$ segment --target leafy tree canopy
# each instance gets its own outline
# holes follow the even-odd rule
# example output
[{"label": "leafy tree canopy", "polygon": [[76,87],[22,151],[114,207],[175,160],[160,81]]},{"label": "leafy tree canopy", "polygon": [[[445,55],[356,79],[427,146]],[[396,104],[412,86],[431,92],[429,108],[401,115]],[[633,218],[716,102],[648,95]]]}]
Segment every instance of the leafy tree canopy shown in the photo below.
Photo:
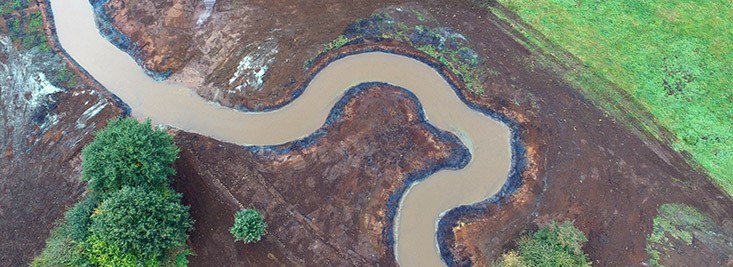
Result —
[{"label": "leafy tree canopy", "polygon": [[97,243],[117,246],[120,252],[114,255],[133,255],[141,259],[162,259],[166,252],[184,246],[187,238],[187,233],[191,228],[193,223],[188,214],[188,207],[181,204],[181,195],[170,190],[156,191],[150,191],[140,187],[124,187],[110,195],[99,205],[92,216],[92,223],[90,227],[90,235],[98,240],[90,243]]},{"label": "leafy tree canopy", "polygon": [[107,194],[126,186],[148,186],[154,188],[163,188],[169,185],[168,177],[174,174],[176,170],[170,165],[177,159],[179,150],[173,142],[172,137],[161,130],[153,130],[149,119],[143,123],[131,118],[111,120],[105,128],[96,133],[95,139],[83,149],[82,179],[89,182],[89,188],[93,191]]},{"label": "leafy tree canopy", "polygon": [[587,259],[587,255],[581,250],[582,244],[588,241],[585,235],[570,222],[566,222],[559,224],[554,221],[546,225],[540,227],[540,229],[531,236],[524,236],[519,239],[517,251],[511,251],[503,255],[499,263],[500,266],[510,267],[533,266],[543,267],[566,266],[570,267],[579,266],[591,266]]},{"label": "leafy tree canopy", "polygon": [[69,237],[76,241],[82,241],[87,238],[88,228],[91,223],[91,216],[94,209],[99,203],[99,198],[93,194],[85,198],[80,202],[76,204],[66,212],[64,218],[66,221],[66,231]]},{"label": "leafy tree canopy", "polygon": [[267,224],[260,212],[254,209],[242,209],[235,214],[235,220],[234,225],[230,228],[230,232],[235,238],[235,240],[240,240],[246,243],[252,243],[260,241],[262,236],[264,235]]}]

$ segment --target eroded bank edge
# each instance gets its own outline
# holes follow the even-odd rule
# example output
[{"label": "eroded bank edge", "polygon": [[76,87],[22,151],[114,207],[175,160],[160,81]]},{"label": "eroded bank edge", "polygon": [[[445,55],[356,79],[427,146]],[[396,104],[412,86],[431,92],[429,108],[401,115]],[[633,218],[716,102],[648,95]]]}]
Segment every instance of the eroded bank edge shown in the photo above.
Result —
[{"label": "eroded bank edge", "polygon": [[38,3],[42,5],[42,15],[45,21],[45,29],[48,41],[52,51],[60,55],[63,60],[71,64],[75,70],[81,73],[80,77],[83,78],[86,83],[95,88],[99,89],[98,91],[105,96],[109,97],[113,101],[114,105],[122,110],[120,117],[126,117],[131,115],[131,107],[115,94],[106,89],[102,84],[77,62],[71,56],[61,45],[58,36],[56,28],[55,21],[51,5],[50,0],[40,0]]},{"label": "eroded bank edge", "polygon": [[88,0],[93,8],[95,23],[100,34],[103,37],[119,49],[130,55],[137,64],[141,67],[145,74],[157,81],[163,81],[172,75],[172,70],[168,70],[164,72],[157,72],[150,69],[145,66],[143,58],[139,55],[141,48],[137,43],[132,41],[129,37],[121,32],[118,28],[113,25],[112,20],[108,13],[104,9],[104,5],[110,0]]}]

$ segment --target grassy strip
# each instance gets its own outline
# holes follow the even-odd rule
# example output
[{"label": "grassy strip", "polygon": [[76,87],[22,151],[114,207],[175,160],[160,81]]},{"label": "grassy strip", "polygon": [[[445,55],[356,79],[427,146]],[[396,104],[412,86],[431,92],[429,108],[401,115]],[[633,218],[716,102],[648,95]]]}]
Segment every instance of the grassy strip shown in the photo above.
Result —
[{"label": "grassy strip", "polygon": [[[561,60],[565,57],[557,48],[568,51],[573,57],[589,67],[591,73],[568,72],[568,78],[581,86],[584,93],[615,117],[669,143],[678,151],[689,153],[694,160],[709,173],[724,190],[733,196],[733,100],[733,90],[729,90],[733,67],[728,63],[733,62],[733,12],[728,1],[721,0],[705,1],[607,1],[603,2],[542,0],[538,1],[498,0],[518,15],[523,22],[511,22],[512,18],[495,5],[487,5],[492,12],[513,24],[526,23],[538,31],[520,30],[530,44]],[[593,76],[601,76],[614,85],[605,84]],[[665,137],[665,130],[671,132],[671,138]]]}]

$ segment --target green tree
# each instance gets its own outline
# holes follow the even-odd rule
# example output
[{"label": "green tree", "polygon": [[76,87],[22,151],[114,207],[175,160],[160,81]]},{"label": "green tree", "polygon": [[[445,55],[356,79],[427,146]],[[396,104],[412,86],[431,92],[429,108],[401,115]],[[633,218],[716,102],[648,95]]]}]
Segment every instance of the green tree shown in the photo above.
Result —
[{"label": "green tree", "polygon": [[139,258],[140,257],[128,252],[124,252],[119,246],[113,243],[107,243],[97,236],[90,236],[86,243],[88,244],[88,248],[82,253],[88,258],[89,262],[95,266],[104,267],[136,267],[140,266],[149,267],[159,266],[158,261],[154,258],[150,258],[146,261]]},{"label": "green tree", "polygon": [[143,124],[131,118],[111,120],[106,128],[96,133],[95,139],[83,149],[82,179],[89,182],[89,188],[93,191],[107,194],[126,186],[146,186],[157,189],[164,188],[169,185],[168,177],[174,174],[176,170],[170,165],[177,159],[179,150],[173,142],[172,137],[161,130],[153,130],[149,119]]},{"label": "green tree", "polygon": [[93,195],[89,195],[74,206],[65,213],[64,217],[52,231],[41,254],[32,261],[31,266],[90,266],[88,260],[84,257],[83,252],[85,248],[85,243],[88,233],[88,229],[91,222],[91,214],[99,202],[98,197]]},{"label": "green tree", "polygon": [[[162,191],[151,191],[141,187],[125,187],[109,195],[98,207],[93,214],[89,233],[95,240],[91,244],[101,244],[98,250],[107,253],[115,253],[123,259],[129,259],[127,255],[131,255],[145,262],[163,259],[167,252],[185,246],[187,235],[193,224],[188,213],[188,207],[181,204],[181,195],[168,189]],[[114,250],[100,247],[105,244],[119,246]],[[94,248],[91,252],[94,256]]]},{"label": "green tree", "polygon": [[587,242],[587,239],[581,231],[574,227],[572,223],[567,221],[560,224],[553,221],[548,224],[541,226],[539,230],[530,236],[524,236],[519,239],[517,251],[511,251],[503,255],[499,262],[499,266],[536,266],[540,267],[565,266],[591,266],[587,260],[587,256],[581,249],[583,243]]},{"label": "green tree", "polygon": [[246,243],[252,243],[260,241],[266,230],[267,224],[260,212],[254,209],[243,209],[235,213],[235,218],[234,225],[230,228],[230,232],[235,238],[235,240],[240,240]]},{"label": "green tree", "polygon": [[66,232],[70,238],[76,241],[83,241],[87,238],[89,225],[91,224],[91,216],[94,209],[99,203],[98,197],[92,195],[87,197],[75,205],[65,213],[64,219],[66,220]]}]

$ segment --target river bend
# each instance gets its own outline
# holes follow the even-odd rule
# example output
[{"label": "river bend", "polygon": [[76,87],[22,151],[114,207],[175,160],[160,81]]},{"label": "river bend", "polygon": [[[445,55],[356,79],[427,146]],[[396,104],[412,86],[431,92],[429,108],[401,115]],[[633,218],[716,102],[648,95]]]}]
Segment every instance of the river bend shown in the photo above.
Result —
[{"label": "river bend", "polygon": [[207,101],[186,88],[166,82],[158,82],[147,76],[129,55],[118,49],[101,36],[97,30],[91,5],[85,0],[51,0],[58,37],[61,45],[78,64],[110,91],[115,94],[131,107],[133,116],[140,119],[149,117],[156,123],[164,124],[224,141],[244,145],[274,145],[296,140],[310,134],[322,126],[331,109],[348,88],[364,82],[383,82],[405,88],[414,93],[421,103],[428,121],[439,128],[455,133],[470,150],[473,159],[462,169],[438,171],[410,188],[402,198],[395,224],[395,253],[401,266],[444,266],[439,256],[436,238],[436,227],[442,213],[451,208],[484,200],[498,192],[508,177],[511,162],[510,131],[506,125],[482,113],[469,108],[457,95],[448,82],[436,70],[420,61],[404,56],[380,52],[371,52],[352,55],[333,61],[315,75],[301,96],[282,108],[268,112],[242,112],[220,106]]}]

